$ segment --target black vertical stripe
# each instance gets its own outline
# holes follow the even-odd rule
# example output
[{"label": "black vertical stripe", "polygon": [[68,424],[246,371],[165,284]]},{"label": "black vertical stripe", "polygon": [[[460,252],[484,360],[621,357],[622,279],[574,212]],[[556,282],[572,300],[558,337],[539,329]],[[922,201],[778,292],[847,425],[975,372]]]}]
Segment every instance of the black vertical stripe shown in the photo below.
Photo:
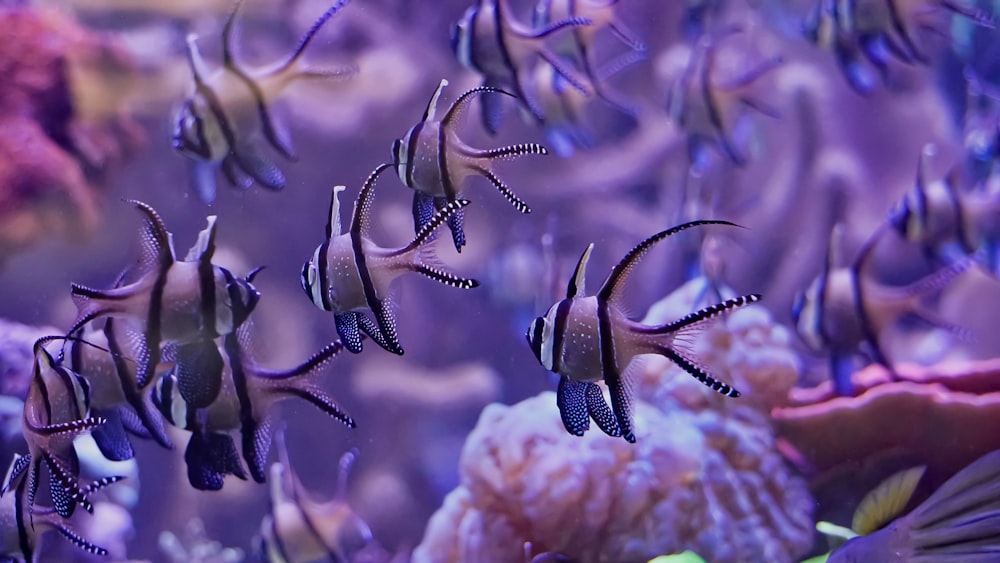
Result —
[{"label": "black vertical stripe", "polygon": [[359,222],[353,221],[351,231],[351,240],[355,263],[361,282],[366,302],[376,315],[376,319],[380,324],[380,329],[385,329],[381,325],[382,316],[380,313],[382,306],[381,301],[374,287],[370,272],[367,267],[366,258],[363,248],[363,239]]},{"label": "black vertical stripe", "polygon": [[[831,336],[827,334],[825,327],[826,297],[826,292],[827,284],[830,272],[828,265],[817,281],[817,290],[815,308],[816,306],[815,319],[815,325],[814,329],[819,338],[824,345],[829,346],[832,340]],[[807,294],[806,299],[809,299]]]},{"label": "black vertical stripe", "polygon": [[219,328],[217,325],[218,320],[215,287],[214,267],[210,260],[205,260],[200,258],[198,266],[198,274],[201,299],[199,305],[201,318],[200,327],[203,333],[206,338],[213,338],[219,335]]},{"label": "black vertical stripe", "polygon": [[[247,375],[244,370],[242,352],[238,338],[234,332],[224,338],[224,347],[229,358],[230,370],[239,405],[240,427],[241,434],[244,438],[243,443],[257,443],[253,440],[248,442],[244,437],[253,435],[256,430],[257,424],[255,419],[250,395]],[[257,460],[247,459],[247,462],[257,465]],[[259,456],[261,452],[254,451],[255,457]],[[244,452],[245,457],[247,452]]]},{"label": "black vertical stripe", "polygon": [[[283,561],[289,562],[293,561],[288,552],[279,534],[277,527],[277,519],[272,507],[271,527],[270,525],[271,533],[271,537],[276,544],[276,547]],[[270,560],[269,556],[265,555],[262,559],[266,560]],[[266,544],[266,538],[265,541],[265,549],[267,549]],[[288,467],[286,471],[290,470]]]},{"label": "black vertical stripe", "polygon": [[[68,416],[73,420],[79,420],[84,418],[84,413],[79,411],[75,385],[75,376],[67,371],[63,366],[55,366],[54,371],[58,374],[60,381],[64,388],[64,392],[70,405],[71,411]],[[51,425],[51,418],[49,421]]]},{"label": "black vertical stripe", "polygon": [[[511,78],[515,95],[526,104],[528,104],[528,98],[521,83],[518,71],[514,64],[507,45],[504,38],[504,32],[503,19],[501,16],[501,2],[498,0],[493,0],[494,8],[494,18],[493,22],[495,33],[495,40],[504,65]],[[470,41],[470,48],[472,44]]]},{"label": "black vertical stripe", "polygon": [[467,46],[469,63],[476,69],[482,69],[481,63],[477,62],[477,55],[475,47],[476,41],[476,29],[480,14],[480,10],[478,6],[472,8],[472,11],[468,20],[468,24],[466,28],[468,35]]},{"label": "black vertical stripe", "polygon": [[23,497],[28,479],[26,475],[14,492],[15,497],[14,501],[15,515],[18,537],[19,547],[26,561],[33,561],[33,552],[28,530],[24,520],[26,515],[28,515],[30,508],[26,508],[23,504]]},{"label": "black vertical stripe", "polygon": [[330,302],[329,291],[328,260],[327,255],[330,243],[330,239],[328,239],[321,244],[317,253],[317,271],[316,282],[319,286],[322,308],[326,311],[333,311],[332,303]]},{"label": "black vertical stripe", "polygon": [[421,133],[424,126],[424,121],[414,126],[411,130],[407,139],[407,149],[405,169],[405,182],[407,186],[416,189],[414,181],[414,172],[416,161],[416,153],[421,140]]},{"label": "black vertical stripe", "polygon": [[[34,377],[37,379],[39,391],[42,397],[46,418],[42,423],[43,427],[45,425],[51,424],[52,418],[52,406],[47,387],[41,373],[36,369]],[[42,353],[48,355],[43,349]]]},{"label": "black vertical stripe", "polygon": [[565,299],[558,304],[553,326],[552,367],[553,373],[561,373],[563,367],[562,363],[563,353],[565,347],[566,333],[568,329],[568,320],[572,307],[572,299]]}]

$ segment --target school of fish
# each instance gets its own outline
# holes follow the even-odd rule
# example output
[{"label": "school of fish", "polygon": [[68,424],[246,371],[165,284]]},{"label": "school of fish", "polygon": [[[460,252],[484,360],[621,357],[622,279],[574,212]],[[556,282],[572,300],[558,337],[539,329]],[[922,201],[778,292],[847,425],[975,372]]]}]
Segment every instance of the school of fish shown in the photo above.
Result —
[{"label": "school of fish", "polygon": [[[372,532],[346,501],[347,475],[358,452],[344,454],[333,500],[316,501],[294,472],[274,405],[286,400],[307,403],[350,430],[360,424],[325,389],[325,381],[341,353],[361,354],[366,339],[391,354],[405,354],[396,319],[407,312],[396,300],[397,278],[412,272],[459,291],[480,288],[481,281],[450,268],[439,256],[438,231],[446,226],[457,253],[467,246],[466,216],[473,179],[480,176],[514,208],[510,221],[531,221],[531,191],[505,182],[496,164],[524,157],[534,168],[596,145],[586,126],[585,104],[594,99],[619,115],[642,121],[644,107],[610,85],[615,74],[647,57],[646,41],[616,16],[617,0],[539,0],[530,24],[517,20],[508,0],[477,0],[452,27],[451,46],[462,68],[481,77],[481,85],[461,93],[448,91],[449,79],[441,78],[418,121],[394,141],[357,190],[351,216],[341,214],[341,200],[355,190],[340,184],[331,190],[324,235],[298,274],[303,293],[319,309],[330,314],[338,337],[290,369],[271,369],[255,360],[254,317],[264,295],[255,285],[258,276],[295,276],[262,267],[236,273],[216,263],[216,249],[226,218],[211,215],[185,255],[177,255],[173,234],[154,207],[132,198],[119,205],[135,209],[139,225],[138,258],[100,289],[73,283],[70,291],[78,316],[66,332],[37,340],[22,422],[27,451],[13,458],[0,489],[0,558],[37,562],[41,536],[52,529],[83,552],[100,555],[108,551],[79,534],[70,522],[77,508],[92,512],[95,497],[124,476],[85,474],[73,440],[88,432],[108,461],[132,460],[137,438],[174,451],[176,436],[186,436],[183,458],[191,488],[208,491],[222,490],[227,476],[269,484],[271,505],[257,539],[257,551],[265,561],[347,561],[372,540]],[[849,396],[855,356],[861,352],[893,371],[882,334],[906,315],[960,339],[974,338],[962,326],[939,315],[928,301],[973,267],[1000,274],[1000,194],[983,181],[969,187],[956,161],[943,178],[932,177],[930,162],[940,156],[932,144],[915,158],[915,183],[852,258],[843,260],[839,227],[833,230],[823,268],[795,300],[791,322],[806,348],[828,358],[835,392]],[[698,216],[648,235],[623,255],[594,294],[587,295],[584,278],[595,244],[587,245],[568,279],[564,295],[522,329],[531,353],[558,380],[556,405],[566,432],[581,437],[593,422],[607,435],[635,443],[633,358],[650,354],[663,356],[725,400],[740,400],[741,393],[699,355],[699,335],[730,312],[762,301],[758,292],[723,299],[720,291],[705,292],[696,311],[656,327],[631,318],[625,300],[630,276],[656,245],[675,235],[726,232],[752,241],[754,233],[722,217]],[[256,69],[239,62],[233,34],[244,0],[236,0],[221,31],[221,66],[212,72],[200,52],[198,35],[187,35],[184,46],[193,89],[173,118],[172,147],[187,159],[193,191],[207,204],[218,198],[217,172],[238,191],[258,185],[276,193],[286,187],[286,176],[270,152],[293,164],[298,160],[289,128],[273,109],[287,87],[298,81],[348,80],[365,72],[363,65],[313,66],[305,56],[321,30],[341,12],[352,9],[350,0],[333,0],[283,60]],[[736,130],[745,117],[783,119],[784,109],[773,107],[753,86],[786,64],[777,52],[723,82],[717,78],[717,50],[751,31],[736,26],[710,32],[706,11],[686,67],[664,97],[664,114],[684,137],[691,171],[701,173],[715,166],[743,168],[754,156]],[[943,11],[992,30],[995,16],[961,0],[817,0],[802,33],[831,54],[852,89],[871,94],[892,64],[929,64],[918,33],[933,26],[926,14]],[[413,239],[401,247],[375,241],[375,194],[378,180],[397,182],[412,190]],[[889,286],[870,275],[875,248],[891,236],[919,249],[934,271],[906,286]],[[458,126],[478,128],[490,138],[502,130],[504,110],[516,108],[550,146],[528,141],[491,148],[474,147]],[[597,34],[611,34],[625,50],[603,65],[593,56]],[[850,542],[837,560],[848,560],[876,535]],[[929,510],[925,505],[897,526],[918,526]],[[463,125],[462,114],[477,102],[479,123]],[[1000,149],[979,143],[991,163]],[[274,439],[279,462],[267,465]],[[983,471],[984,459],[968,471]]]}]

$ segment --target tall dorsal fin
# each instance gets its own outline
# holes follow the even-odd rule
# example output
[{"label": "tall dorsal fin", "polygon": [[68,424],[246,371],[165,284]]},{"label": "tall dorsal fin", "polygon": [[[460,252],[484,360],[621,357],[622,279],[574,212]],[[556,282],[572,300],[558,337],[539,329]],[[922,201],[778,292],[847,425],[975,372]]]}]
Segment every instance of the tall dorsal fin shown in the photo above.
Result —
[{"label": "tall dorsal fin", "polygon": [[184,261],[193,262],[206,262],[211,263],[215,250],[216,227],[217,215],[212,215],[207,217],[207,226],[199,234],[195,243],[188,252]]},{"label": "tall dorsal fin", "polygon": [[234,23],[238,12],[242,5],[243,0],[235,0],[234,4],[225,22],[222,34],[223,60],[225,66],[229,68],[235,67],[235,62],[233,57],[232,44],[232,35]]},{"label": "tall dorsal fin", "polygon": [[567,289],[566,298],[570,299],[585,293],[585,282],[586,268],[590,258],[592,251],[594,247],[594,243],[590,243],[581,256],[574,271],[574,274],[569,281]]},{"label": "tall dorsal fin", "polygon": [[207,70],[199,49],[197,45],[198,35],[191,33],[186,36],[186,53],[189,66],[197,87],[204,87],[207,74]]},{"label": "tall dorsal fin", "polygon": [[674,234],[693,227],[716,224],[717,225],[740,226],[728,221],[720,220],[697,220],[682,224],[655,234],[641,242],[628,252],[624,258],[614,267],[598,293],[598,298],[604,302],[612,302],[619,298],[625,282],[629,274],[638,262],[650,249],[653,245]]},{"label": "tall dorsal fin", "polygon": [[853,531],[860,535],[868,535],[882,528],[900,516],[912,497],[917,485],[925,471],[926,466],[920,466],[895,473],[880,483],[864,497],[858,506],[854,514],[851,527]]},{"label": "tall dorsal fin", "polygon": [[426,122],[435,120],[437,107],[439,100],[444,88],[449,84],[448,80],[443,77],[429,101],[424,113],[423,112],[422,121]]},{"label": "tall dorsal fin", "polygon": [[514,94],[505,90],[489,86],[480,86],[467,91],[454,101],[446,114],[441,121],[444,126],[450,125],[458,118],[469,100],[474,97],[484,93],[496,93],[506,95],[512,97],[516,97]]},{"label": "tall dorsal fin", "polygon": [[326,238],[330,239],[334,236],[342,234],[342,224],[340,212],[340,203],[339,194],[347,189],[345,185],[336,185],[333,189],[328,220],[326,227]]},{"label": "tall dorsal fin", "polygon": [[364,234],[367,230],[370,219],[370,211],[373,199],[373,189],[377,179],[380,174],[391,166],[390,164],[380,164],[369,176],[362,188],[356,201],[352,220],[351,231],[352,236],[358,236]]},{"label": "tall dorsal fin", "polygon": [[140,230],[140,271],[144,273],[157,268],[164,269],[170,266],[176,260],[171,236],[157,212],[149,205],[137,200],[125,200],[135,206],[143,215],[143,224]]}]

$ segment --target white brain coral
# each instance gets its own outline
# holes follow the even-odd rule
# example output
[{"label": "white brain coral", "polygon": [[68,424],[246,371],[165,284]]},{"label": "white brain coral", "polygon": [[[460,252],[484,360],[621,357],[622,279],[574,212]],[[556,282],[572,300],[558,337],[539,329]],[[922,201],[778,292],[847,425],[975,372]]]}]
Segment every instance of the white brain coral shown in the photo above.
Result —
[{"label": "white brain coral", "polygon": [[443,507],[432,517],[423,541],[414,554],[415,562],[524,562],[523,543],[531,541],[535,553],[554,550],[582,562],[644,562],[656,556],[690,549],[712,562],[795,561],[812,543],[812,500],[802,479],[792,474],[775,449],[766,406],[782,400],[798,371],[787,337],[761,308],[749,308],[715,328],[704,340],[715,345],[713,364],[729,368],[724,378],[742,387],[745,396],[734,399],[717,396],[665,361],[649,360],[638,373],[636,392],[636,444],[608,437],[594,427],[580,439],[564,431],[552,392],[547,392],[512,406],[488,405],[466,442],[460,462],[461,486],[446,497]]}]

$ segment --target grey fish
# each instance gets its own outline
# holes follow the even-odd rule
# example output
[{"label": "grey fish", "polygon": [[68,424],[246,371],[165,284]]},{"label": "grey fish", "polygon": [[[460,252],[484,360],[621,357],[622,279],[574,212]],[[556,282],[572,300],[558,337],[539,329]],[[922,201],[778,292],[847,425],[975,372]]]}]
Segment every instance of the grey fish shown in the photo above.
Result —
[{"label": "grey fish", "polygon": [[[585,269],[594,244],[585,250],[568,285],[566,298],[552,306],[545,315],[533,320],[525,336],[533,353],[544,367],[560,376],[557,401],[564,425],[571,434],[582,436],[589,427],[591,417],[606,434],[635,442],[632,414],[632,387],[627,368],[637,355],[656,354],[666,357],[714,391],[734,398],[741,394],[729,385],[714,378],[702,368],[690,341],[709,321],[730,310],[757,302],[761,297],[756,294],[744,295],[706,307],[673,322],[658,326],[648,326],[629,319],[619,305],[629,273],[654,244],[680,231],[703,225],[736,225],[726,221],[702,220],[685,223],[655,234],[635,246],[613,269],[596,295],[584,296]],[[603,380],[609,387],[612,403],[609,409],[597,381]]]},{"label": "grey fish", "polygon": [[[81,550],[92,555],[106,556],[108,551],[82,537],[64,522],[64,518],[51,508],[37,505],[31,506],[27,499],[29,494],[29,480],[25,478],[30,461],[28,457],[15,454],[2,486],[5,493],[0,500],[0,559],[15,561],[24,561],[33,563],[39,561],[38,554],[39,539],[48,531],[54,530]],[[88,495],[118,480],[105,479],[93,482],[83,493]]]},{"label": "grey fish", "polygon": [[831,234],[830,245],[822,272],[814,279],[806,290],[797,294],[793,304],[792,316],[796,331],[809,348],[816,353],[830,354],[831,372],[835,391],[842,396],[852,394],[851,375],[853,371],[851,360],[862,344],[866,344],[874,361],[892,371],[892,364],[883,351],[879,338],[882,333],[904,315],[912,315],[932,326],[946,330],[962,338],[970,337],[966,330],[941,318],[922,303],[925,297],[942,289],[971,264],[968,260],[958,261],[931,274],[907,286],[899,287],[886,286],[871,277],[866,270],[870,257],[882,231],[881,227],[865,243],[852,263],[846,267],[837,267],[835,251],[837,228]]},{"label": "grey fish", "polygon": [[242,479],[246,478],[233,438],[237,437],[251,476],[256,482],[263,483],[265,479],[265,466],[271,441],[272,406],[280,401],[297,398],[306,401],[351,428],[355,427],[355,422],[336,402],[316,384],[315,377],[344,347],[340,342],[331,343],[297,366],[284,370],[271,370],[260,365],[251,358],[250,323],[245,323],[237,331],[222,338],[219,344],[225,363],[222,388],[216,400],[205,409],[192,408],[181,395],[176,374],[170,374],[158,381],[153,391],[153,403],[172,425],[192,432],[184,455],[190,483],[198,490],[217,490],[222,488],[224,475],[232,474]]},{"label": "grey fish", "polygon": [[216,216],[210,216],[206,227],[184,260],[176,260],[171,236],[157,213],[148,205],[138,201],[129,200],[143,215],[141,234],[141,255],[137,268],[127,274],[136,280],[104,291],[73,283],[71,293],[80,313],[69,334],[74,333],[89,321],[106,317],[120,317],[136,322],[143,336],[134,345],[134,358],[138,366],[136,379],[139,389],[151,383],[161,359],[161,344],[167,341],[186,345],[187,354],[181,358],[181,389],[189,402],[200,407],[210,405],[219,391],[222,361],[213,341],[216,337],[233,332],[252,312],[261,296],[250,279],[239,279],[229,270],[212,264],[215,248]]},{"label": "grey fish", "polygon": [[126,432],[144,438],[151,438],[164,447],[169,449],[173,447],[166,433],[162,418],[151,402],[148,384],[140,388],[137,377],[138,367],[133,359],[136,355],[135,344],[142,341],[142,336],[124,319],[106,318],[101,329],[93,328],[82,333],[81,338],[67,342],[66,366],[83,377],[89,382],[91,389],[91,410],[94,415],[106,419],[105,424],[93,430],[92,434],[103,455],[110,460],[119,461],[132,458],[134,451]]},{"label": "grey fish", "polygon": [[262,559],[270,563],[302,563],[321,560],[346,563],[356,553],[372,542],[371,528],[352,510],[347,497],[347,478],[357,454],[356,450],[349,451],[340,458],[335,497],[326,501],[319,501],[305,489],[291,466],[282,435],[279,431],[278,442],[279,462],[270,466],[270,510],[261,523],[258,546]]},{"label": "grey fish", "polygon": [[[391,307],[390,290],[393,281],[406,272],[416,272],[441,283],[463,289],[477,288],[480,282],[452,274],[439,265],[425,246],[430,241],[432,233],[457,212],[470,203],[466,200],[456,200],[448,203],[419,228],[413,240],[403,248],[391,249],[378,246],[368,235],[375,182],[379,175],[390,166],[383,163],[368,177],[357,198],[349,231],[342,234],[339,207],[339,193],[345,189],[342,185],[334,188],[326,230],[326,240],[318,246],[310,260],[304,264],[301,276],[303,290],[315,305],[325,311],[333,312],[338,333],[345,347],[355,354],[362,350],[361,333],[366,334],[387,351],[402,355],[403,350],[398,341],[395,317]],[[369,310],[375,315],[374,323],[364,312]]]},{"label": "grey fish", "polygon": [[486,90],[482,100],[482,122],[489,133],[495,134],[499,127],[502,114],[501,99],[497,90],[511,91],[539,122],[545,119],[541,110],[527,93],[524,74],[530,70],[529,65],[534,58],[541,58],[554,67],[560,75],[586,95],[591,93],[586,80],[582,78],[545,45],[545,39],[569,28],[591,25],[591,21],[584,18],[570,18],[551,23],[538,29],[530,29],[512,18],[506,0],[479,0],[476,5],[469,7],[452,32],[452,46],[460,64],[481,74],[484,79],[483,86],[493,90]]},{"label": "grey fish", "polygon": [[[543,29],[556,21],[588,20],[592,24],[573,26],[566,32],[559,35],[556,44],[556,53],[565,55],[575,61],[583,70],[592,89],[596,95],[620,111],[629,115],[636,115],[637,111],[633,105],[620,99],[605,86],[604,79],[609,73],[603,71],[595,64],[593,52],[598,32],[602,29],[606,28],[631,50],[625,60],[644,59],[647,48],[644,43],[614,12],[620,0],[539,0],[535,7],[533,22],[535,28]],[[622,63],[611,63],[615,67],[620,67]]]},{"label": "grey fish", "polygon": [[[394,167],[403,184],[414,190],[413,210],[415,230],[419,231],[428,223],[436,210],[441,210],[457,201],[465,180],[471,176],[479,175],[489,180],[511,205],[521,213],[530,213],[530,209],[494,172],[494,161],[510,159],[529,154],[547,154],[546,148],[536,143],[524,143],[486,150],[475,149],[464,143],[454,129],[465,105],[475,96],[491,93],[511,95],[505,91],[485,86],[467,91],[454,101],[443,117],[437,118],[437,103],[448,80],[442,79],[427,105],[420,122],[415,125],[402,137],[394,141],[392,149]],[[460,252],[465,243],[461,209],[449,216],[448,225],[452,233],[456,250]]]},{"label": "grey fish", "polygon": [[957,167],[953,167],[944,178],[936,182],[928,182],[927,161],[936,151],[931,144],[922,151],[914,186],[898,203],[891,212],[889,220],[896,231],[907,240],[920,246],[928,258],[936,262],[949,263],[975,253],[983,246],[994,246],[1000,238],[1000,195],[983,190],[959,192],[960,173]]},{"label": "grey fish", "polygon": [[[92,513],[93,508],[88,499],[88,488],[80,485],[80,462],[73,444],[75,437],[103,425],[106,419],[89,416],[90,388],[87,380],[69,369],[45,349],[45,344],[66,338],[53,336],[40,339],[35,343],[33,373],[23,412],[22,423],[23,433],[29,452],[15,467],[11,474],[27,473],[26,507],[29,511],[34,506],[43,468],[48,471],[50,495],[55,512],[64,519],[72,516],[77,505]],[[5,495],[11,486],[8,482],[0,491],[0,496]],[[106,485],[120,480],[121,476],[108,478]]]},{"label": "grey fish", "polygon": [[266,156],[258,145],[258,137],[262,134],[271,146],[289,160],[297,160],[288,133],[272,114],[269,105],[293,82],[301,78],[346,78],[356,73],[356,67],[325,70],[309,68],[302,60],[302,56],[314,37],[328,20],[350,1],[337,0],[313,24],[299,42],[292,54],[282,63],[257,70],[247,69],[236,63],[231,43],[234,21],[243,0],[237,0],[225,24],[222,37],[223,67],[210,76],[200,55],[194,34],[187,37],[187,55],[194,82],[194,92],[184,101],[177,119],[173,135],[173,148],[193,160],[194,183],[200,196],[207,203],[211,203],[216,196],[215,170],[220,167],[229,184],[245,190],[255,182],[273,191],[285,188],[286,179],[280,168]]},{"label": "grey fish", "polygon": [[668,114],[687,134],[692,164],[702,161],[700,153],[705,147],[712,147],[738,167],[746,165],[747,157],[736,145],[732,133],[734,122],[742,108],[749,108],[772,118],[779,117],[778,111],[751,95],[750,90],[754,83],[769,72],[783,64],[783,57],[776,56],[764,61],[726,82],[719,82],[714,74],[718,45],[726,36],[742,31],[738,28],[730,28],[717,37],[704,36],[696,45],[686,68],[670,90],[667,104]]}]

